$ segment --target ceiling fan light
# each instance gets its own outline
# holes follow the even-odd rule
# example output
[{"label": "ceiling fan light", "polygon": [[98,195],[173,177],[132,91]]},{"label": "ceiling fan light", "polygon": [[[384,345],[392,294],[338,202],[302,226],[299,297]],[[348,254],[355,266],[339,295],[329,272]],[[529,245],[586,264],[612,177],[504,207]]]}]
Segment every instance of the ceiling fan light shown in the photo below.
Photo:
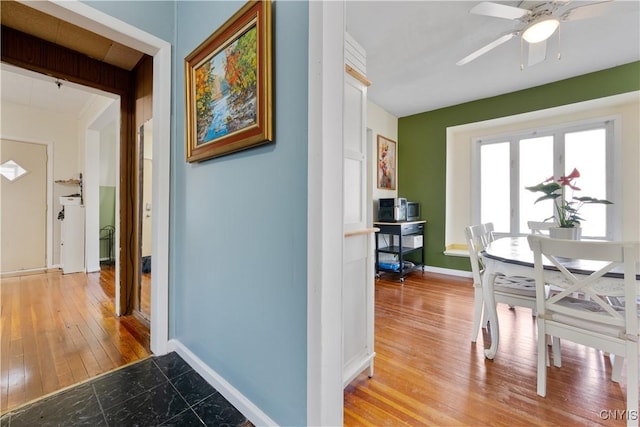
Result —
[{"label": "ceiling fan light", "polygon": [[541,42],[547,39],[555,32],[559,25],[559,21],[554,18],[551,18],[539,21],[532,24],[526,28],[522,35],[524,40],[530,43],[536,43]]}]

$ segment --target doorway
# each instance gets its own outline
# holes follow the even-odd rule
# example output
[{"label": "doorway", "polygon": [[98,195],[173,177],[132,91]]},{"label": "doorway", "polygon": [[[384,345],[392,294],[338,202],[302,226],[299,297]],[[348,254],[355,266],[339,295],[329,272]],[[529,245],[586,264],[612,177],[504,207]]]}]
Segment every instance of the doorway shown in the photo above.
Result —
[{"label": "doorway", "polygon": [[[30,7],[47,15],[89,30],[100,36],[112,39],[119,44],[132,47],[152,58],[154,73],[151,84],[153,120],[153,155],[154,183],[153,188],[154,236],[152,248],[154,261],[152,265],[153,275],[151,322],[151,349],[156,354],[166,354],[168,345],[168,263],[169,226],[170,151],[171,99],[171,44],[80,2],[44,2],[29,3]],[[20,49],[10,48],[3,50],[3,60],[21,66],[26,66],[26,62],[6,57],[20,53]],[[130,122],[121,124],[121,133],[135,138],[135,132]],[[122,209],[131,209],[135,206],[133,198],[125,200],[121,195],[120,200],[124,201]],[[134,265],[133,261],[127,279],[133,281]],[[131,295],[120,295],[119,306]],[[139,240],[128,233],[126,244],[132,244],[128,239]],[[120,111],[128,114],[130,106],[126,106]],[[130,103],[132,98],[123,98],[123,103]],[[5,28],[3,25],[3,40],[10,40],[5,35]],[[134,159],[128,152],[126,159]],[[123,115],[123,121],[132,117]],[[120,180],[128,185],[127,178]],[[62,49],[59,45],[53,49]],[[32,68],[39,64],[30,64]],[[129,227],[133,225],[133,218]]]}]

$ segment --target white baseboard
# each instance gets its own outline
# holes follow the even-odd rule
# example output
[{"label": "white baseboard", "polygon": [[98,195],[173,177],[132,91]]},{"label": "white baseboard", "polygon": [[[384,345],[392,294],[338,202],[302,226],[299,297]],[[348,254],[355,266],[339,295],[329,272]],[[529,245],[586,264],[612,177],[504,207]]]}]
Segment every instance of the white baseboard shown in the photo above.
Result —
[{"label": "white baseboard", "polygon": [[431,266],[425,265],[424,267],[425,271],[441,274],[456,276],[468,278],[472,278],[472,273],[467,271],[458,270],[438,267]]},{"label": "white baseboard", "polygon": [[6,278],[13,277],[17,277],[27,275],[33,275],[48,272],[48,268],[38,268],[36,269],[20,270],[4,272],[0,273],[0,277]]},{"label": "white baseboard", "polygon": [[168,352],[175,351],[199,374],[239,411],[251,421],[254,425],[261,426],[277,426],[277,423],[266,414],[216,372],[207,365],[178,340],[172,339],[168,341]]}]

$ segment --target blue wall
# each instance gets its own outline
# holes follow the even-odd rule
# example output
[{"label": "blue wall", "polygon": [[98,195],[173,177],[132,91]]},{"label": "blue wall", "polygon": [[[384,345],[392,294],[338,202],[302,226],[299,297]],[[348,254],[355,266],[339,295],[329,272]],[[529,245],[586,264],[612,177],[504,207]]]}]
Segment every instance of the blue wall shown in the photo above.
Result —
[{"label": "blue wall", "polygon": [[274,40],[274,143],[200,163],[188,164],[185,160],[185,123],[184,58],[241,7],[245,2],[128,2],[87,2],[92,6],[172,43],[174,80],[172,108],[170,279],[170,336],[178,340],[280,425],[306,425],[307,353],[307,157],[308,3],[298,1],[273,3]]},{"label": "blue wall", "polygon": [[109,1],[82,0],[82,3],[86,3],[90,6],[116,18],[130,24],[166,41],[171,42],[175,34],[174,15],[175,3],[171,1],[158,0],[120,1],[109,0]]},{"label": "blue wall", "polygon": [[171,278],[171,334],[228,381],[280,425],[306,425],[307,269],[306,265],[307,225],[307,121],[308,6],[306,2],[277,2],[273,3],[274,41],[274,143],[201,163],[187,164],[184,159],[185,112],[183,59],[242,6],[242,2],[181,2],[177,3],[176,83],[175,92],[176,137],[173,158]]},{"label": "blue wall", "polygon": [[150,0],[128,1],[109,1],[81,0],[85,3],[94,8],[132,25],[166,41],[171,42],[174,38],[175,31],[174,18],[175,3],[171,1],[156,1]]}]

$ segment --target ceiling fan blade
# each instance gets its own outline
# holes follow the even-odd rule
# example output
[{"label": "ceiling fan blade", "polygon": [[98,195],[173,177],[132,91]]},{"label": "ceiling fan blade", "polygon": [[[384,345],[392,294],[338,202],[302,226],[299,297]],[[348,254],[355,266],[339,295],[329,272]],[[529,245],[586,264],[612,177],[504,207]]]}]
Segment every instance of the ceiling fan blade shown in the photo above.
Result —
[{"label": "ceiling fan blade", "polygon": [[528,43],[528,57],[527,66],[529,67],[544,61],[546,58],[546,50],[547,44],[546,40],[538,43]]},{"label": "ceiling fan blade", "polygon": [[508,41],[513,38],[517,34],[514,32],[504,35],[490,43],[479,49],[457,62],[456,65],[460,66],[465,64],[473,60],[495,48],[500,45]]},{"label": "ceiling fan blade", "polygon": [[531,14],[529,10],[516,7],[490,2],[482,2],[474,6],[470,11],[470,13],[514,20],[525,16]]},{"label": "ceiling fan blade", "polygon": [[607,8],[608,8],[612,0],[607,0],[596,3],[591,3],[587,5],[579,6],[569,10],[564,13],[561,18],[564,21],[570,21],[593,18],[600,15]]}]

